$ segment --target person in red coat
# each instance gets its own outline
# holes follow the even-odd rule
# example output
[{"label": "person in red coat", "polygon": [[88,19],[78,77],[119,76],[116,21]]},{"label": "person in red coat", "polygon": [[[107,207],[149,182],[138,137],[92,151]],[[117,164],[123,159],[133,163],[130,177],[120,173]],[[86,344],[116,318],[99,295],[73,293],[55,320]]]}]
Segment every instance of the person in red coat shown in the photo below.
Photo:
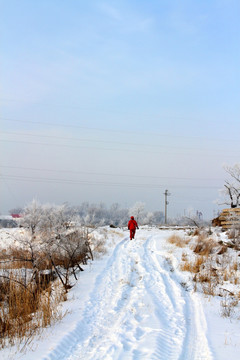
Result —
[{"label": "person in red coat", "polygon": [[136,230],[136,228],[139,229],[138,226],[137,222],[136,221],[132,215],[131,218],[128,223],[128,228],[130,231],[130,240],[134,239],[135,234]]}]

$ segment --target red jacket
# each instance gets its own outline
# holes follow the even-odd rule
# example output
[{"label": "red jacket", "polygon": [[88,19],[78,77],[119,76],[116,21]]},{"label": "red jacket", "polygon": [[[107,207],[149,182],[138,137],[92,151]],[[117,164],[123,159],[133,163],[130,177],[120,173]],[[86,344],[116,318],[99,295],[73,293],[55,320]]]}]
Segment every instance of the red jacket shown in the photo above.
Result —
[{"label": "red jacket", "polygon": [[138,224],[137,223],[132,216],[131,219],[128,223],[128,229],[131,230],[136,230],[134,229],[138,228]]}]

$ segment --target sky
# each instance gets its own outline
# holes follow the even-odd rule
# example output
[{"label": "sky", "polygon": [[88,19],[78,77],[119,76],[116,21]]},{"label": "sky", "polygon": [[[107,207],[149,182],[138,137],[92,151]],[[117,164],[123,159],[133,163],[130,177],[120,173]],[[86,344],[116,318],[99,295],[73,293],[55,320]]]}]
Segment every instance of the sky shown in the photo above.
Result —
[{"label": "sky", "polygon": [[211,219],[224,206],[218,204],[219,192],[228,177],[223,167],[225,163],[230,166],[240,162],[240,146],[239,142],[240,124],[240,2],[236,0],[169,0],[70,1],[56,0],[9,0],[0,2],[0,76],[1,80],[0,97],[0,213],[5,214],[15,207],[24,207],[34,198],[43,203],[79,205],[83,202],[111,204],[118,203],[123,207],[130,207],[137,201],[143,202],[149,211],[164,211],[165,189],[169,191],[168,215],[172,217],[181,216],[191,211],[202,211],[204,219]]}]

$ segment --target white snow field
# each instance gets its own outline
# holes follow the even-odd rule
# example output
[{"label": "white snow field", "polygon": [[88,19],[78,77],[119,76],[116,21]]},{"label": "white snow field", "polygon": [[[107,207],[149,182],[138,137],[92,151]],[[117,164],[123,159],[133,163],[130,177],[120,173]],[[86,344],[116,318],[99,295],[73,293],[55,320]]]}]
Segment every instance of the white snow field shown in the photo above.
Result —
[{"label": "white snow field", "polygon": [[107,229],[107,234],[109,251],[103,258],[96,260],[90,265],[86,266],[84,273],[80,274],[79,281],[69,294],[69,300],[63,304],[63,312],[68,308],[68,312],[61,321],[43,331],[40,337],[36,337],[24,345],[1,350],[0,359],[8,359],[81,360],[161,360],[204,360],[213,359],[222,360],[230,358],[234,360],[239,359],[240,342],[239,329],[239,320],[222,318],[219,314],[219,300],[204,298],[202,294],[194,292],[192,284],[187,273],[183,273],[178,270],[178,252],[174,250],[174,246],[165,241],[174,231],[147,227],[139,230],[134,241],[130,241],[127,231]]}]

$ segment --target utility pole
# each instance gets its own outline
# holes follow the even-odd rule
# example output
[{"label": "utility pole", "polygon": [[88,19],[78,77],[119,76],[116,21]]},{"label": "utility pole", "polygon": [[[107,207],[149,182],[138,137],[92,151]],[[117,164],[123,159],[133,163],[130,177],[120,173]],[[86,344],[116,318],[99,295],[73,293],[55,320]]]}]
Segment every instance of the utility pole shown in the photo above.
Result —
[{"label": "utility pole", "polygon": [[171,195],[172,194],[168,193],[168,190],[165,190],[165,194],[164,192],[165,198],[165,224],[167,224],[167,206],[169,203],[167,199],[167,197]]}]

